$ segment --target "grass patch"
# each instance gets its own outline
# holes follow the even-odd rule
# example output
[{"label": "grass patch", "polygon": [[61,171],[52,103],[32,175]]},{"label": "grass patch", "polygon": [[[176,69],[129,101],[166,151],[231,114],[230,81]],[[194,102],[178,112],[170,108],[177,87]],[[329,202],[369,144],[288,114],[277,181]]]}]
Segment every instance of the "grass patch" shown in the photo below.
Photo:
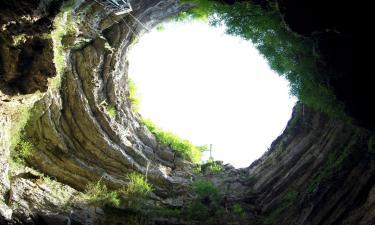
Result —
[{"label": "grass patch", "polygon": [[153,190],[152,186],[143,175],[135,172],[131,173],[127,175],[128,182],[127,186],[119,191],[120,193],[124,195],[125,199],[126,199],[127,207],[133,209],[138,210],[142,209],[146,200],[149,196]]},{"label": "grass patch", "polygon": [[143,124],[149,129],[151,133],[153,133],[158,141],[163,144],[170,146],[172,150],[174,150],[178,156],[179,156],[194,163],[196,163],[200,162],[202,154],[202,150],[204,147],[197,146],[193,145],[190,141],[181,138],[169,131],[166,131],[156,126],[151,120],[147,119],[143,119]]},{"label": "grass patch", "polygon": [[131,108],[133,112],[138,112],[139,110],[140,105],[139,94],[137,90],[137,88],[134,82],[134,81],[129,78],[128,81],[128,98],[131,104]]},{"label": "grass patch", "polygon": [[111,206],[118,207],[120,204],[120,200],[117,192],[108,190],[107,186],[106,186],[102,180],[97,181],[99,182],[89,183],[86,187],[84,193],[82,193],[72,201],[75,203],[82,202],[97,207]]},{"label": "grass patch", "polygon": [[111,119],[114,119],[116,117],[117,113],[117,112],[116,108],[112,105],[107,105],[106,108],[108,115]]},{"label": "grass patch", "polygon": [[11,150],[15,148],[20,141],[21,139],[21,134],[26,124],[30,117],[30,107],[26,106],[22,106],[21,108],[20,106],[16,113],[12,114],[11,117],[12,122],[11,126],[10,133],[11,138],[10,143]]}]

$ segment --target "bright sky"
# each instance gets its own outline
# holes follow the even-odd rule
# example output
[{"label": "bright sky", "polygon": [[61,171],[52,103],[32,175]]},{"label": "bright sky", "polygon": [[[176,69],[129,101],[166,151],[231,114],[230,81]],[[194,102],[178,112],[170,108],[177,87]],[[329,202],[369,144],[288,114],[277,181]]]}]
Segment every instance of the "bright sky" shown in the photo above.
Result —
[{"label": "bright sky", "polygon": [[152,119],[158,126],[173,132],[197,145],[213,144],[213,157],[217,160],[221,160],[238,168],[248,166],[265,152],[276,137],[281,134],[289,119],[296,100],[289,96],[288,82],[272,71],[263,57],[259,55],[251,43],[240,38],[226,35],[223,28],[214,28],[203,22],[195,22],[183,23],[164,23],[165,30],[161,32],[155,29],[141,37],[139,43],[132,48],[129,57],[130,66],[129,75],[136,85],[140,94],[140,112],[143,117]]}]

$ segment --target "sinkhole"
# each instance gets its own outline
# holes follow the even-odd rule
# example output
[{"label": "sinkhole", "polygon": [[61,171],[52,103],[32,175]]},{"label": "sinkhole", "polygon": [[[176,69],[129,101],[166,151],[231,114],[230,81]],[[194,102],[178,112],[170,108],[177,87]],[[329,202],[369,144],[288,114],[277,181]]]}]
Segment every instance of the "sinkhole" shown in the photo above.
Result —
[{"label": "sinkhole", "polygon": [[[140,100],[139,112],[143,118],[149,118],[160,127],[172,132],[196,145],[212,145],[211,156],[216,160],[220,160],[229,163],[238,168],[248,166],[265,152],[285,127],[291,115],[296,99],[289,94],[289,82],[270,69],[265,59],[261,56],[252,43],[243,39],[225,34],[225,27],[212,27],[208,23],[200,21],[190,21],[188,22],[169,22],[158,26],[141,37],[137,44],[132,47],[129,53],[129,78],[135,83]],[[207,160],[210,156],[209,150],[203,154],[202,160]]]}]

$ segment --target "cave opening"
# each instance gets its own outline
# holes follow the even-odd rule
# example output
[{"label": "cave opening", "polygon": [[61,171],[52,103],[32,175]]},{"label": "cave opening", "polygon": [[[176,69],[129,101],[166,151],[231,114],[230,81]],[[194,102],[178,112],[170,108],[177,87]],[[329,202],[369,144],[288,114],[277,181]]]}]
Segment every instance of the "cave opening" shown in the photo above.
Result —
[{"label": "cave opening", "polygon": [[[259,53],[251,42],[225,33],[225,27],[221,26],[211,27],[207,22],[199,21],[178,22],[172,21],[158,26],[140,38],[137,44],[132,47],[129,56],[129,78],[136,85],[140,103],[138,111],[144,118],[150,118],[157,125],[172,132],[196,145],[207,145],[212,144],[212,157],[225,163],[229,163],[238,168],[247,166],[260,157],[283,130],[289,119],[296,101],[290,94],[289,82],[271,70],[266,60]],[[207,150],[201,160],[206,160],[211,156]]]}]

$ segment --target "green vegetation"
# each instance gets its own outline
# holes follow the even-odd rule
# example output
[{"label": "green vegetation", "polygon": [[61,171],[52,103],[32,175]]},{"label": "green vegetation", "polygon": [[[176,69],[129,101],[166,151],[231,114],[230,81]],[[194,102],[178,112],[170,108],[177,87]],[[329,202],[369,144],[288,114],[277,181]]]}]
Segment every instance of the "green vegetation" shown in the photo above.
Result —
[{"label": "green vegetation", "polygon": [[128,98],[131,104],[131,108],[134,112],[138,112],[139,110],[140,103],[139,96],[135,83],[129,78],[128,81]]},{"label": "green vegetation", "polygon": [[156,30],[159,32],[163,32],[165,29],[164,25],[163,24],[159,24],[156,26]]},{"label": "green vegetation", "polygon": [[26,164],[25,160],[26,160],[32,155],[34,151],[34,147],[32,143],[24,138],[25,137],[21,137],[21,138],[14,149],[11,151],[10,156],[10,160],[9,160],[11,171],[15,171],[20,169],[24,167]]},{"label": "green vegetation", "polygon": [[242,206],[238,204],[234,204],[232,210],[233,215],[239,217],[239,218],[243,218],[247,215],[246,214],[245,210],[241,207]]},{"label": "green vegetation", "polygon": [[308,39],[296,35],[290,31],[284,23],[275,1],[268,1],[266,6],[260,5],[247,1],[243,1],[237,2],[233,5],[228,5],[219,1],[197,0],[186,0],[196,5],[196,7],[178,15],[173,19],[177,20],[200,19],[208,19],[213,26],[224,25],[227,27],[227,33],[232,35],[239,36],[247,40],[251,40],[260,53],[268,60],[270,67],[280,75],[289,80],[291,88],[291,94],[295,95],[302,103],[320,110],[334,116],[341,118],[346,118],[343,109],[343,105],[337,101],[329,85],[329,81],[326,77],[321,75],[325,73],[320,63],[320,56],[314,52],[314,43]]},{"label": "green vegetation", "polygon": [[149,196],[152,191],[152,186],[143,175],[135,172],[128,174],[127,179],[128,179],[128,183],[126,187],[120,190],[120,193],[123,194],[126,200],[127,206],[129,208],[135,209],[137,210],[142,209],[146,200]]},{"label": "green vegetation", "polygon": [[20,141],[21,139],[21,135],[26,124],[30,116],[30,108],[26,106],[21,106],[16,112],[11,115],[12,124],[11,125],[10,133],[11,139],[10,141],[11,149],[14,149]]},{"label": "green vegetation", "polygon": [[142,120],[144,124],[155,136],[160,143],[170,146],[176,153],[179,156],[183,158],[192,162],[197,163],[200,161],[202,153],[203,150],[206,149],[206,146],[197,146],[193,145],[190,141],[183,139],[179,137],[173,133],[168,131],[164,131],[164,130],[156,126],[151,120],[147,119]]},{"label": "green vegetation", "polygon": [[114,119],[116,117],[117,113],[117,112],[116,108],[112,105],[107,105],[106,108],[108,115],[111,119]]},{"label": "green vegetation", "polygon": [[75,202],[84,202],[88,204],[96,207],[113,206],[118,207],[120,204],[120,200],[117,192],[115,191],[109,191],[107,187],[102,180],[97,181],[99,182],[93,183],[89,183],[86,187],[84,193],[80,194],[77,198],[72,201]]},{"label": "green vegetation", "polygon": [[71,204],[83,203],[97,207],[112,207],[117,208],[119,207],[138,212],[142,213],[143,210],[145,210],[145,203],[149,196],[152,191],[152,185],[148,183],[145,177],[141,174],[133,172],[127,175],[128,182],[127,186],[117,190],[109,190],[102,179],[97,182],[89,183],[86,187],[83,193],[81,193],[75,197],[71,200]]},{"label": "green vegetation", "polygon": [[206,181],[200,180],[202,181],[197,181],[192,184],[193,191],[196,195],[196,197],[184,210],[187,219],[193,221],[198,222],[198,224],[214,224],[218,222],[222,218],[225,211],[223,207],[220,204],[222,200],[219,190],[215,187],[213,183]]},{"label": "green vegetation", "polygon": [[18,46],[25,43],[27,41],[27,37],[26,34],[19,34],[21,35],[16,35],[12,37],[13,41],[13,46]]},{"label": "green vegetation", "polygon": [[288,208],[294,205],[298,199],[299,193],[296,191],[289,191],[284,197],[281,202],[279,207],[275,208],[268,216],[263,218],[262,221],[263,224],[267,225],[271,225],[275,224],[279,221],[281,217],[283,212]]},{"label": "green vegetation", "polygon": [[72,46],[75,38],[77,34],[76,23],[71,13],[72,13],[74,2],[74,0],[70,0],[64,4],[59,14],[55,17],[54,24],[54,30],[50,33],[53,41],[54,63],[56,68],[57,76],[53,79],[52,83],[53,87],[58,88],[61,84],[61,78],[65,70],[67,65],[66,58],[66,54],[65,50]]},{"label": "green vegetation", "polygon": [[309,193],[313,193],[317,191],[319,186],[323,181],[329,177],[336,171],[340,170],[345,163],[346,161],[350,160],[350,156],[353,151],[354,149],[355,151],[355,145],[356,145],[359,138],[359,132],[357,131],[352,135],[354,136],[349,137],[349,143],[343,141],[339,147],[339,151],[334,152],[330,153],[326,162],[324,166],[312,179],[310,183],[307,188],[307,192]]},{"label": "green vegetation", "polygon": [[210,160],[207,160],[207,162],[201,165],[202,171],[206,171],[210,173],[214,173],[213,174],[221,172],[223,170],[223,166],[222,164],[217,162],[212,159],[208,159]]},{"label": "green vegetation", "polygon": [[181,218],[182,216],[182,211],[180,209],[176,208],[171,209],[169,208],[157,208],[153,210],[152,210],[151,214],[158,217],[167,218]]},{"label": "green vegetation", "polygon": [[16,148],[17,153],[20,158],[27,159],[30,155],[31,157],[34,148],[31,142],[23,139],[21,139]]}]

